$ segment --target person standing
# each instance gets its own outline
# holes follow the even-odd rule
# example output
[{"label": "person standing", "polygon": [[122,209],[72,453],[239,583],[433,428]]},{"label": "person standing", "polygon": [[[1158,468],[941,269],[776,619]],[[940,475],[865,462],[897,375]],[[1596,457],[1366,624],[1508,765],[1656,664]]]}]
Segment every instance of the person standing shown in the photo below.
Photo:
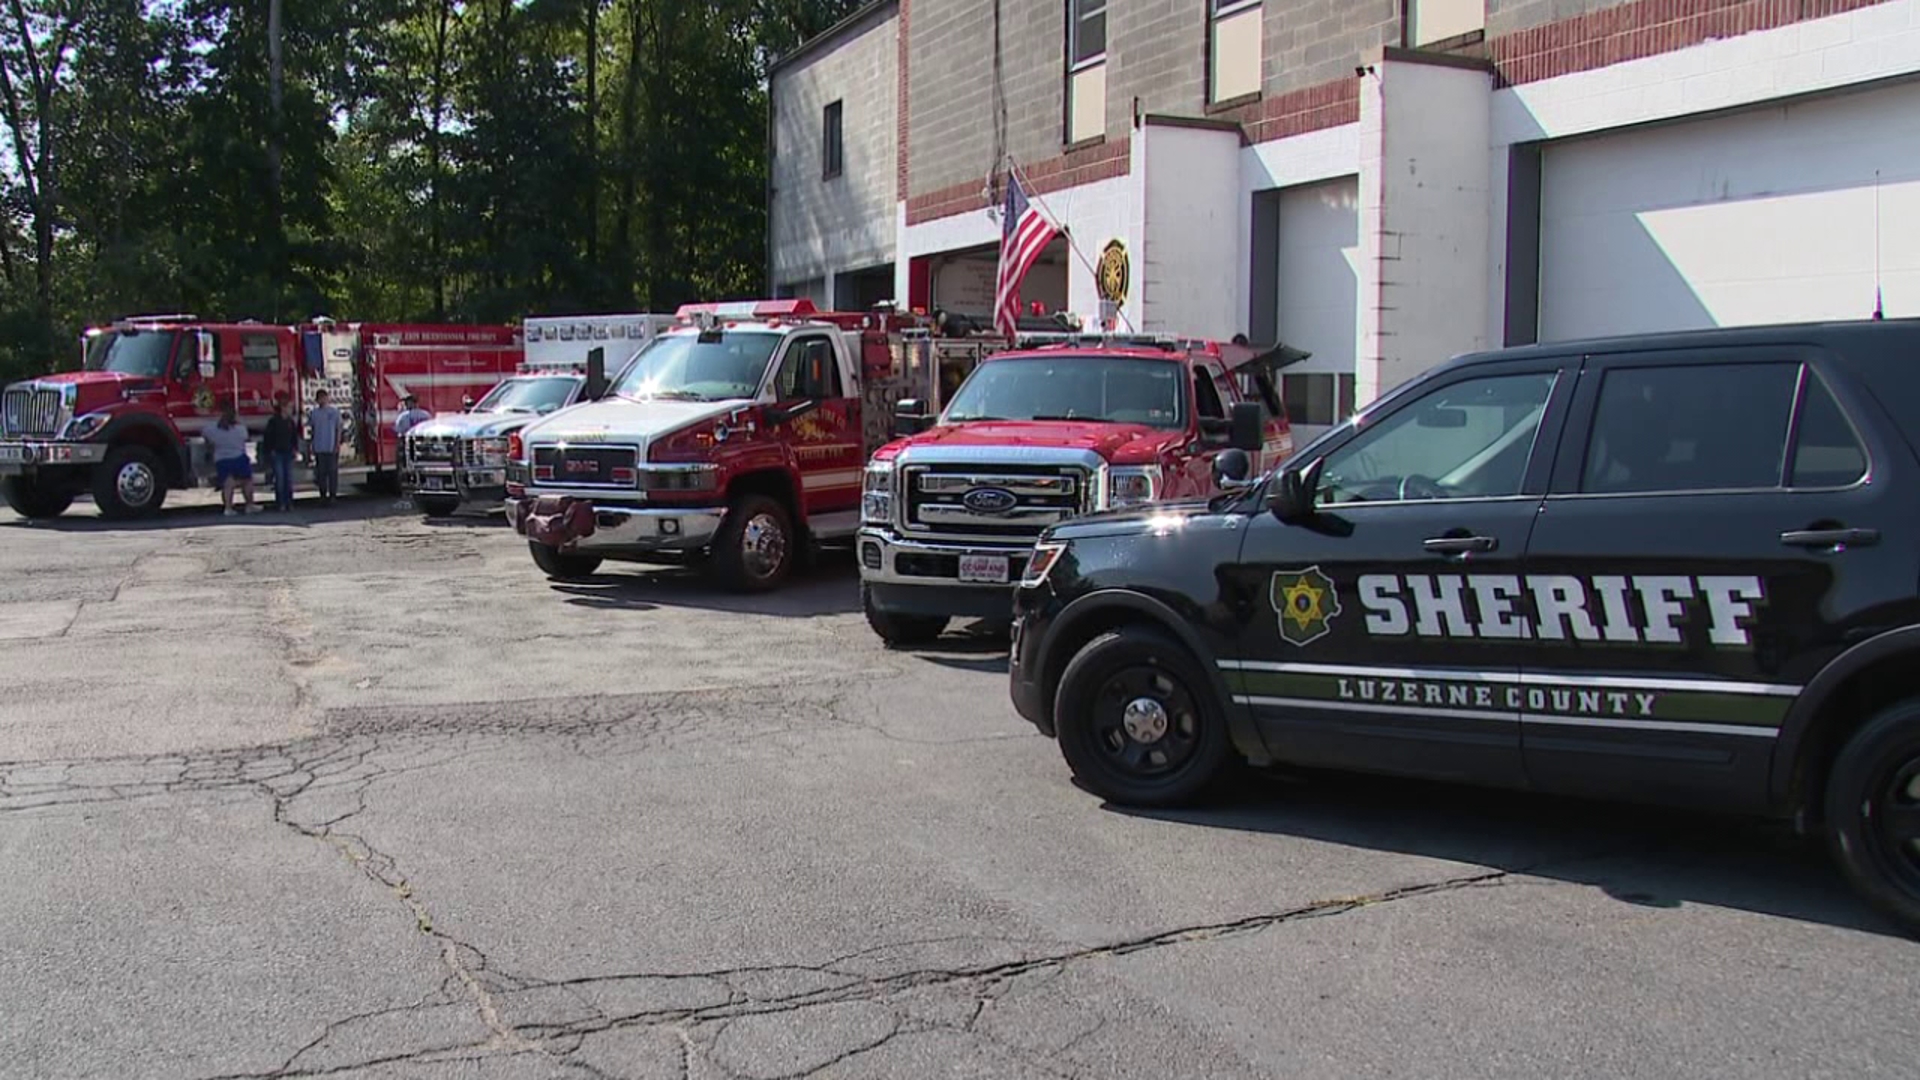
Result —
[{"label": "person standing", "polygon": [[269,461],[274,487],[274,510],[284,513],[290,511],[293,504],[293,462],[298,442],[296,425],[288,415],[290,404],[288,395],[283,392],[274,395],[273,412],[267,423],[261,442],[261,452]]},{"label": "person standing", "polygon": [[342,419],[339,410],[331,404],[328,392],[322,388],[315,394],[315,405],[308,415],[308,447],[313,459],[314,478],[323,505],[331,505],[337,493],[339,456]]},{"label": "person standing", "polygon": [[408,393],[401,398],[401,410],[395,425],[396,435],[403,439],[413,427],[432,418],[432,413],[420,407],[414,394]]},{"label": "person standing", "polygon": [[222,404],[220,416],[216,424],[203,430],[203,437],[209,445],[216,468],[216,477],[221,490],[224,516],[236,514],[233,504],[233,491],[236,483],[240,485],[244,494],[246,512],[255,512],[252,463],[248,454],[249,434],[245,426],[237,421],[235,406],[230,400]]}]

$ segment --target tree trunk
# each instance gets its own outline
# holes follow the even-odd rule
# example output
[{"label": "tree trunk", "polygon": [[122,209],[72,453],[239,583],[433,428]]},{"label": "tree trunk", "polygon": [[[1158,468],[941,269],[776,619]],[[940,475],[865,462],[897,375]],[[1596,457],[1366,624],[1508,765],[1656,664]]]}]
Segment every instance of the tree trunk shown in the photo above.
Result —
[{"label": "tree trunk", "polygon": [[644,4],[637,0],[630,4],[627,64],[622,83],[618,120],[619,132],[618,153],[620,180],[615,209],[614,248],[611,264],[621,290],[628,303],[637,303],[639,297],[634,288],[636,276],[633,245],[633,214],[637,188],[636,180],[640,165],[636,144],[645,31]]},{"label": "tree trunk", "polygon": [[597,37],[598,14],[601,0],[587,0],[586,11],[585,117],[586,127],[586,261],[590,278],[589,286],[597,301],[600,290],[598,248],[600,175],[597,139],[597,64],[599,49]]},{"label": "tree trunk", "polygon": [[279,318],[278,305],[288,280],[283,202],[284,122],[284,68],[282,48],[282,0],[268,0],[267,21],[267,43],[269,74],[269,100],[270,112],[267,150],[269,175],[268,209],[269,213],[269,250],[276,322]]},{"label": "tree trunk", "polygon": [[428,192],[430,223],[429,258],[431,263],[433,319],[437,322],[446,320],[446,290],[442,198],[442,148],[446,87],[446,57],[453,0],[434,0],[436,6],[430,96],[430,113],[427,137],[429,163]]}]

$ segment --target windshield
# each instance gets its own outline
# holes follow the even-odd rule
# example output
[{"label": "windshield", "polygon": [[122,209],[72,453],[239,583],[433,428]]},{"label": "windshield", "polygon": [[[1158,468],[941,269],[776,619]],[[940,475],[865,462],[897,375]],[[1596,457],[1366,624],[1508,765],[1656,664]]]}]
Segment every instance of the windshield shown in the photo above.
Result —
[{"label": "windshield", "polygon": [[614,393],[634,398],[660,397],[693,400],[717,400],[753,397],[758,389],[770,357],[783,336],[772,332],[726,331],[705,342],[696,334],[676,334],[656,338],[637,355],[612,388]]},{"label": "windshield", "polygon": [[144,330],[114,332],[102,335],[89,344],[85,361],[85,369],[149,377],[165,377],[175,336],[173,331]]},{"label": "windshield", "polygon": [[1161,360],[1072,354],[1057,356],[996,360],[981,364],[955,394],[943,420],[948,423],[987,420],[1077,420],[1140,424],[1162,428],[1179,428],[1185,425],[1184,365]]},{"label": "windshield", "polygon": [[503,412],[518,411],[549,412],[564,405],[578,381],[567,376],[509,379],[491,390],[473,409],[478,412]]}]

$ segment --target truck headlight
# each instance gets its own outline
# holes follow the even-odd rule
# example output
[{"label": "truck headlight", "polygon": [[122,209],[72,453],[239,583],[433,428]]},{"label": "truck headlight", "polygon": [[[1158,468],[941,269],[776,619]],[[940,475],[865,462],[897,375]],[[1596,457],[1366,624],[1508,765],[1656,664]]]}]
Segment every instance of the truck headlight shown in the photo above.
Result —
[{"label": "truck headlight", "polygon": [[506,437],[486,437],[474,439],[476,458],[480,464],[491,466],[502,466],[509,460],[510,450],[510,440]]},{"label": "truck headlight", "polygon": [[864,475],[862,506],[862,520],[864,524],[881,525],[888,524],[892,520],[891,502],[894,467],[891,462],[869,464]]},{"label": "truck headlight", "polygon": [[1116,508],[1152,502],[1160,492],[1162,475],[1159,466],[1139,466],[1114,469],[1109,478],[1109,506]]},{"label": "truck headlight", "polygon": [[1045,582],[1051,570],[1067,549],[1068,544],[1064,542],[1044,540],[1037,542],[1018,583],[1020,588],[1033,588],[1039,586]]},{"label": "truck headlight", "polygon": [[96,433],[111,419],[107,413],[92,413],[78,418],[68,423],[61,437],[70,440],[84,440]]}]

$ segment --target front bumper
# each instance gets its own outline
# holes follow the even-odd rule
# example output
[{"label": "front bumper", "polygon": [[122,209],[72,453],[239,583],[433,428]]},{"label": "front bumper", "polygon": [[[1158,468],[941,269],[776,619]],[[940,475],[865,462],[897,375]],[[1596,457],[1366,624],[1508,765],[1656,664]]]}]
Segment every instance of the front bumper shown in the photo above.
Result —
[{"label": "front bumper", "polygon": [[[1013,591],[1031,553],[1031,545],[958,544],[904,539],[884,528],[869,527],[859,530],[856,543],[860,572],[871,602],[881,611],[897,614],[1004,619],[1010,617]],[[961,580],[961,563],[966,557],[984,557],[992,568],[1005,559],[1006,580]]]},{"label": "front bumper", "polygon": [[410,464],[401,471],[401,483],[405,489],[417,494],[457,494],[464,502],[498,502],[506,495],[506,466],[456,466],[444,463]]},{"label": "front bumper", "polygon": [[0,440],[0,474],[18,474],[44,466],[80,466],[97,464],[104,460],[108,447],[103,443],[71,442],[31,440]]},{"label": "front bumper", "polygon": [[[571,552],[603,552],[608,554],[664,552],[681,553],[697,552],[709,546],[720,528],[726,513],[725,507],[650,507],[592,502],[592,532],[568,536],[560,546]],[[528,535],[528,519],[533,513],[538,497],[530,496],[504,499],[508,520],[520,535]],[[591,501],[564,497],[558,501],[568,504]]]},{"label": "front bumper", "polygon": [[1044,585],[1037,588],[1017,590],[1013,605],[1015,617],[1009,663],[1009,692],[1015,710],[1049,738],[1055,734],[1051,706],[1046,694],[1043,648],[1049,629],[1055,621],[1051,587]]}]

